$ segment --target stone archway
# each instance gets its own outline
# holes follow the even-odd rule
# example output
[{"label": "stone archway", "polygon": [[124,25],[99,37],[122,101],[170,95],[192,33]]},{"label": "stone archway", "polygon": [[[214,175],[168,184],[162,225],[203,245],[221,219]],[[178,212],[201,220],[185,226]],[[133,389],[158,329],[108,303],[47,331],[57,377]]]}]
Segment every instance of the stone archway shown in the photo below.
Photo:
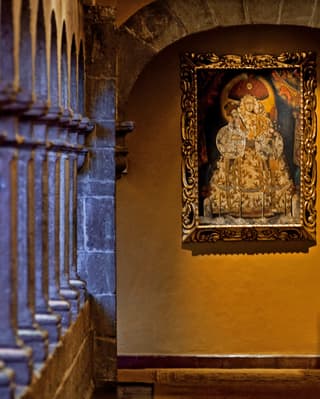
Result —
[{"label": "stone archway", "polygon": [[214,28],[258,24],[293,25],[314,28],[320,27],[320,5],[317,0],[306,0],[302,2],[298,0],[272,0],[267,3],[256,0],[231,0],[226,2],[221,0],[172,0],[168,1],[158,0],[142,8],[119,27],[119,41],[118,64],[119,81],[118,90],[118,113],[120,120],[123,116],[124,108],[129,94],[135,82],[146,64],[161,50],[182,38],[192,34]]},{"label": "stone archway", "polygon": [[[153,170],[160,170],[160,162],[156,165],[150,162],[153,158],[161,158],[161,165],[172,165],[174,158],[176,161],[175,172],[173,172],[176,183],[179,176],[180,157],[179,124],[179,110],[180,104],[179,81],[179,60],[178,56],[185,48],[196,51],[200,51],[196,46],[201,42],[197,38],[202,37],[203,40],[207,40],[207,46],[212,48],[219,52],[232,47],[233,51],[257,51],[256,48],[260,51],[279,51],[273,49],[275,48],[292,50],[294,46],[301,46],[298,48],[303,48],[312,46],[311,42],[306,41],[300,44],[294,39],[295,35],[289,35],[290,39],[286,42],[292,42],[292,48],[289,49],[289,43],[286,43],[284,39],[282,44],[273,45],[272,38],[269,43],[260,48],[256,44],[264,43],[264,38],[267,34],[265,25],[257,24],[247,24],[243,23],[241,27],[227,27],[220,29],[213,29],[209,31],[205,31],[196,35],[191,36],[191,34],[183,33],[186,37],[180,41],[171,35],[171,40],[167,35],[167,40],[156,47],[155,44],[151,50],[151,44],[146,45],[146,39],[140,41],[141,46],[136,48],[140,49],[141,53],[135,52],[134,46],[128,46],[127,61],[131,59],[141,63],[140,70],[134,62],[130,66],[128,61],[126,67],[122,69],[122,77],[124,82],[132,82],[134,86],[134,90],[130,94],[128,103],[125,109],[127,115],[137,121],[137,133],[134,138],[130,141],[130,154],[131,164],[129,164],[129,175],[119,184],[119,188],[117,202],[117,207],[123,218],[118,226],[128,224],[128,226],[138,226],[140,222],[137,216],[136,222],[129,221],[128,214],[139,214],[139,218],[144,220],[149,219],[135,211],[142,208],[140,198],[134,194],[142,191],[145,197],[148,197],[148,203],[142,206],[146,209],[148,204],[150,209],[158,211],[158,206],[161,201],[150,204],[150,195],[154,189],[147,189],[157,184],[162,188],[156,193],[154,193],[154,198],[160,198],[159,191],[164,191],[174,193],[164,208],[168,209],[174,201],[179,202],[179,191],[180,189],[179,182],[168,188],[166,177],[170,175],[161,169],[161,173],[155,178],[154,172],[150,172],[145,169]],[[138,250],[137,243],[132,245],[133,240],[131,238],[131,248],[128,249],[129,235],[124,234],[125,228],[117,230],[117,239],[119,251],[121,258],[118,258],[118,268],[120,279],[130,269],[136,272],[137,268],[135,267],[138,263],[143,264],[152,265],[152,272],[150,272],[150,281],[153,279],[157,281],[157,277],[154,277],[153,270],[160,270],[165,262],[157,262],[153,259],[157,259],[155,250],[152,257],[148,258],[148,254],[142,253],[137,255],[139,261],[135,263],[135,257]],[[129,294],[124,301],[124,299],[128,292],[129,283],[133,285],[131,279],[126,277],[126,281],[127,285],[123,284],[124,278],[123,278],[118,292],[120,315],[119,320],[119,324],[120,335],[124,329],[135,337],[134,329],[135,325],[130,323],[130,319],[124,316],[123,310],[125,309],[124,303],[128,303]],[[285,31],[296,31],[298,36],[302,31],[309,30],[313,37],[316,30],[319,35],[318,29],[309,29],[305,28],[301,29],[296,27],[292,28],[283,23],[277,25],[274,23],[268,25],[268,31],[277,31],[279,36],[273,34],[273,40],[277,41],[280,35],[282,36]],[[161,242],[161,238],[166,242],[174,242],[177,236],[176,222],[180,213],[180,203],[176,208],[176,212],[174,216],[169,219],[174,220],[172,227],[167,229],[166,233],[171,230],[175,231],[170,238],[164,236],[150,239],[149,244],[154,241]],[[245,42],[239,39],[238,43],[242,43],[242,47],[237,47],[238,44],[232,44],[232,35],[239,34],[244,40],[246,38],[244,33],[250,32],[253,36],[256,30],[263,41],[253,40],[253,44],[249,45],[244,44]],[[128,340],[128,336],[119,335],[120,353],[130,353],[130,349],[134,355],[142,351],[147,352],[143,342],[140,347],[134,346],[136,342],[130,347],[129,345],[124,348],[123,343]],[[174,268],[177,261],[176,255],[181,249],[176,239],[176,251],[171,251],[166,248],[161,252],[170,252],[170,256],[168,256],[167,264]],[[163,340],[168,344],[166,340],[169,328],[175,323],[161,323],[165,326],[165,332]],[[137,67],[137,70],[140,75],[139,81],[135,83],[135,78],[132,74],[133,67]],[[143,288],[149,286],[143,279],[144,283],[137,290],[135,287],[135,292],[145,292]],[[150,43],[160,43],[159,35],[153,40],[150,35]],[[137,208],[131,208],[127,207],[129,202],[138,204]],[[157,93],[161,93],[163,101],[154,100],[154,97],[157,97]],[[170,154],[165,160],[162,156],[163,149]],[[160,178],[161,174],[166,181],[161,187]],[[222,308],[218,307],[209,309],[208,313],[213,309],[216,309],[218,314]],[[216,331],[215,328],[219,329],[218,324],[214,324],[211,332]],[[185,257],[180,265],[185,271]],[[167,281],[167,273],[163,270],[164,279]],[[149,50],[144,53],[142,51],[143,46]],[[150,349],[150,353],[155,353],[154,347]],[[141,310],[136,301],[135,308]],[[175,87],[175,91],[167,90],[172,87]],[[142,330],[142,322],[137,330]],[[142,71],[143,65],[148,64],[146,68]],[[143,226],[144,235],[147,227]],[[164,295],[167,295],[166,287],[164,284],[165,290]],[[173,287],[172,292],[176,292],[176,287]],[[186,290],[186,297],[191,292]],[[155,338],[160,342],[160,335]],[[225,37],[229,36],[229,44]],[[190,348],[188,347],[183,353],[186,353]],[[146,59],[150,56],[151,63]],[[164,137],[162,142],[158,137]],[[153,144],[148,148],[148,142]],[[248,40],[250,40],[250,35],[247,35]],[[161,254],[160,248],[157,255]],[[163,36],[168,32],[162,32]],[[139,242],[143,236],[141,233]],[[139,39],[135,38],[137,44]],[[160,112],[165,109],[169,111]],[[146,32],[144,37],[148,37]],[[313,46],[317,49],[317,44]],[[142,58],[145,53],[146,58]],[[130,209],[127,214],[126,209]],[[143,268],[143,273],[147,270]],[[132,39],[131,44],[135,43]],[[145,275],[141,272],[140,276]],[[173,299],[172,304],[176,303]],[[145,157],[144,154],[150,154]],[[202,316],[204,320],[207,317]],[[125,33],[130,34],[127,30]],[[138,16],[134,16],[132,20]],[[215,310],[211,312],[215,314]],[[146,328],[149,333],[151,331]],[[146,297],[149,300],[148,294]],[[152,50],[154,55],[152,57]],[[165,81],[169,82],[167,85]],[[144,301],[141,300],[139,304]],[[137,233],[135,228],[135,234]],[[133,313],[131,308],[131,314]]]}]

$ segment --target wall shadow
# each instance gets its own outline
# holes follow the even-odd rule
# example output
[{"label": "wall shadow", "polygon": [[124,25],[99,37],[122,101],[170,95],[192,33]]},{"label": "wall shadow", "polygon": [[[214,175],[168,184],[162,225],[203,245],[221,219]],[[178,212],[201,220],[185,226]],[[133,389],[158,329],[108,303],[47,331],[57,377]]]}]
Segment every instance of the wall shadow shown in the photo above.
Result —
[{"label": "wall shadow", "polygon": [[308,253],[310,247],[316,245],[316,243],[312,241],[269,241],[265,242],[255,241],[236,241],[231,242],[223,242],[201,243],[182,243],[182,249],[191,251],[193,256],[206,255],[249,254],[248,255],[262,254],[289,253]]}]

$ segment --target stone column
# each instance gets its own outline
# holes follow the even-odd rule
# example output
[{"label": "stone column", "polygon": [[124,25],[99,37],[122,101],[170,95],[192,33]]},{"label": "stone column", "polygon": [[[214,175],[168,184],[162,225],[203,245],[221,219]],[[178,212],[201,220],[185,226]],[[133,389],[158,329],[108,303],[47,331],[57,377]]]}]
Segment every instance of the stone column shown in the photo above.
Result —
[{"label": "stone column", "polygon": [[33,192],[34,210],[34,240],[33,244],[34,250],[35,280],[35,312],[36,310],[35,318],[38,324],[48,332],[51,349],[58,341],[60,336],[61,324],[61,316],[53,313],[49,305],[48,282],[48,266],[47,251],[45,251],[47,238],[47,229],[46,210],[44,206],[44,178],[47,177],[44,172],[46,162],[45,135],[46,127],[41,124],[34,124],[34,137],[39,141],[39,145],[35,149],[33,158],[34,178],[34,188]]},{"label": "stone column", "polygon": [[87,139],[90,155],[88,163],[82,168],[79,177],[79,201],[78,205],[79,217],[78,240],[79,273],[81,278],[87,280],[87,288],[92,300],[92,313],[95,326],[95,377],[98,384],[116,379],[116,303],[115,280],[115,225],[114,221],[115,211],[115,112],[116,68],[114,17],[112,8],[95,6],[85,8],[86,24],[86,115],[95,123],[96,128]]},{"label": "stone column", "polygon": [[[0,281],[1,303],[0,334],[0,359],[4,361],[7,365],[15,371],[16,378],[16,382],[21,385],[26,385],[30,382],[32,370],[32,366],[31,357],[32,353],[31,349],[23,346],[16,336],[17,322],[17,269],[15,248],[17,240],[17,234],[15,226],[16,217],[16,206],[17,200],[15,188],[17,174],[16,171],[16,149],[10,145],[9,147],[0,146],[0,206],[1,210],[0,227],[1,236],[0,245]],[[6,131],[8,138],[7,144],[13,144],[13,138],[8,135],[14,132],[14,121],[6,126],[1,122],[1,128],[9,127],[10,131]]]},{"label": "stone column", "polygon": [[71,288],[69,274],[70,274],[69,265],[69,245],[70,233],[69,235],[70,222],[72,223],[75,221],[70,221],[69,217],[70,197],[70,176],[69,169],[70,165],[69,158],[69,154],[61,152],[60,155],[60,174],[59,178],[60,188],[60,216],[59,237],[60,249],[59,251],[60,259],[59,263],[60,267],[60,292],[69,302],[71,306],[71,316],[74,321],[76,319],[79,309],[79,295],[77,291]]},{"label": "stone column", "polygon": [[30,206],[32,210],[30,217],[29,251],[31,259],[30,261],[33,266],[32,275],[35,293],[33,306],[35,314],[34,319],[41,329],[48,333],[49,350],[52,351],[59,340],[61,327],[61,316],[53,312],[49,305],[48,284],[47,230],[48,231],[46,202],[47,204],[47,193],[45,192],[47,175],[46,171],[47,159],[46,139],[47,135],[47,125],[48,121],[46,116],[48,109],[46,102],[39,101],[34,103],[30,109],[23,114],[22,119],[31,123],[32,128],[31,135],[32,147],[31,172],[29,178],[29,186]]},{"label": "stone column", "polygon": [[59,197],[60,193],[59,176],[60,157],[56,147],[59,135],[59,127],[55,124],[48,127],[48,141],[47,164],[47,185],[46,189],[47,195],[47,211],[48,229],[47,233],[48,247],[48,272],[49,294],[49,304],[51,308],[61,316],[62,327],[66,329],[69,327],[71,321],[70,306],[69,302],[62,297],[60,290],[60,258],[59,251],[60,247],[59,240],[59,223],[60,201]]},{"label": "stone column", "polygon": [[[0,219],[0,230],[1,234],[0,247],[0,262],[2,266],[0,269],[0,278],[1,292],[3,293],[1,310],[0,327],[0,347],[8,347],[16,345],[15,327],[16,327],[16,287],[14,283],[13,275],[16,271],[16,264],[12,265],[12,259],[16,254],[13,253],[12,238],[13,231],[12,220],[12,209],[15,207],[14,202],[15,201],[11,167],[13,161],[16,156],[16,149],[0,146],[0,203],[2,215]],[[15,307],[11,302],[11,295],[15,300]]]},{"label": "stone column", "polygon": [[[34,301],[35,295],[34,272],[34,266],[31,262],[31,250],[30,246],[32,233],[30,230],[30,216],[31,208],[29,192],[31,181],[29,174],[29,165],[31,158],[31,142],[29,138],[29,143],[24,143],[25,148],[21,147],[18,152],[17,167],[17,201],[16,205],[17,209],[17,267],[18,299],[17,308],[18,330],[18,336],[23,340],[25,344],[31,347],[33,351],[33,358],[35,362],[40,362],[46,360],[48,349],[47,332],[40,330],[34,319]],[[27,129],[31,129],[30,123],[23,123]],[[20,123],[20,129],[22,128]]]},{"label": "stone column", "polygon": [[14,387],[12,382],[13,380],[14,374],[13,376],[13,371],[5,368],[4,364],[0,360],[0,398],[3,399],[12,399],[14,395]]},{"label": "stone column", "polygon": [[80,300],[80,307],[84,304],[86,297],[86,283],[80,279],[77,268],[78,263],[77,258],[77,227],[78,223],[77,212],[78,184],[78,165],[83,165],[85,159],[86,151],[84,151],[81,143],[84,143],[84,136],[86,131],[90,131],[94,128],[87,120],[86,124],[87,128],[82,123],[82,128],[80,129],[82,117],[79,115],[74,115],[74,122],[75,126],[72,130],[71,137],[71,143],[73,146],[73,150],[69,154],[69,178],[70,184],[69,199],[70,197],[69,206],[69,267],[70,285],[78,291]]}]

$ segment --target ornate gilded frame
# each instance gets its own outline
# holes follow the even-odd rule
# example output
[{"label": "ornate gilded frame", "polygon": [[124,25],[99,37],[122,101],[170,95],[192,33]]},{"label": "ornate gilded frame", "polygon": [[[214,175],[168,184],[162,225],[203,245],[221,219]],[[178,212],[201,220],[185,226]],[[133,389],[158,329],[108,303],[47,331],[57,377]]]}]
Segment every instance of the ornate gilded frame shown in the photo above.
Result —
[{"label": "ornate gilded frame", "polygon": [[[227,241],[306,240],[315,242],[316,238],[316,94],[316,55],[311,52],[283,53],[279,55],[227,55],[219,56],[213,53],[189,53],[182,54],[180,63],[182,96],[181,101],[182,113],[181,122],[182,144],[182,241],[188,243]],[[274,148],[279,154],[276,162],[278,169],[272,169],[274,161],[267,155],[257,155],[256,139],[249,138],[249,121],[260,118],[266,121],[265,126],[269,126],[270,114],[262,107],[262,111],[252,111],[246,118],[246,127],[242,128],[243,115],[237,125],[233,120],[230,126],[239,126],[241,146],[242,159],[237,149],[237,160],[226,158],[234,146],[228,144],[226,152],[220,154],[217,150],[217,136],[222,127],[228,125],[221,122],[224,109],[228,108],[231,94],[238,96],[234,102],[235,114],[239,116],[240,104],[245,102],[246,91],[255,87],[254,97],[257,104],[263,102],[263,89],[260,83],[268,81],[268,96],[274,95],[273,113],[277,113],[276,121],[282,111],[282,121],[290,142],[290,149],[294,146],[299,158],[294,167],[295,181],[291,178],[289,167],[283,169],[286,162],[293,166],[293,160],[279,150],[279,144],[275,145],[276,137],[285,144],[285,138],[280,130],[280,135],[272,128],[260,128],[261,137],[266,137],[265,130],[270,131],[269,148]],[[267,189],[263,188],[261,195],[261,217],[254,216],[254,200],[260,206],[258,201],[259,193],[249,193],[253,177],[239,179],[237,170],[254,171],[254,162],[264,165],[265,160],[268,165],[260,172],[269,176],[277,174],[279,181],[292,181],[292,188],[280,191],[281,185],[271,180]],[[233,207],[227,208],[229,198],[236,204],[236,194],[239,198],[239,216],[232,212]],[[224,166],[226,191],[218,185],[225,182],[218,177]],[[268,205],[270,212],[266,216],[264,212],[266,196],[270,197]],[[242,215],[243,203],[248,211],[247,216]],[[279,177],[279,170],[289,170]],[[238,195],[234,188],[241,183]],[[225,107],[220,106],[224,97]],[[244,82],[235,76],[243,76]],[[220,137],[232,137],[226,135],[221,133]],[[277,209],[284,204],[283,211]],[[228,83],[233,79],[234,86]],[[209,141],[212,148],[207,148]],[[203,184],[204,175],[207,180]]]}]

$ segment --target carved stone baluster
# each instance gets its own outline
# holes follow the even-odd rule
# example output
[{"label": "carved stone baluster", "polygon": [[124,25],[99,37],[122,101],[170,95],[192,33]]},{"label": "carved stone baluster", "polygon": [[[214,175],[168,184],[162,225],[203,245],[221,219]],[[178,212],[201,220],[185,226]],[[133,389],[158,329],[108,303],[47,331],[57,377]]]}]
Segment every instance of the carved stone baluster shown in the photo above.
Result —
[{"label": "carved stone baluster", "polygon": [[[16,306],[12,306],[11,297],[15,297],[16,292],[16,288],[13,284],[13,280],[12,276],[14,272],[12,261],[13,256],[12,239],[11,234],[13,233],[12,222],[12,209],[14,206],[14,193],[12,187],[11,164],[16,154],[16,150],[6,147],[0,147],[0,202],[1,208],[0,229],[1,233],[0,248],[0,259],[1,263],[0,274],[0,278],[1,292],[3,293],[2,300],[0,324],[0,347],[8,347],[16,345],[15,329],[16,325]],[[1,357],[1,349],[0,352]]]},{"label": "carved stone baluster", "polygon": [[[86,297],[86,283],[82,280],[80,278],[77,271],[77,193],[77,183],[78,179],[77,174],[79,164],[83,165],[85,154],[79,152],[80,147],[79,144],[80,142],[78,128],[81,122],[81,115],[75,114],[73,119],[74,127],[70,135],[71,137],[71,143],[74,147],[74,151],[71,151],[69,155],[69,167],[70,193],[69,216],[70,235],[69,244],[69,255],[70,285],[76,289],[80,296],[80,305],[84,304]],[[84,136],[86,129],[86,125],[82,125],[82,139],[84,143]],[[83,158],[79,161],[79,157]]]},{"label": "carved stone baluster", "polygon": [[[49,304],[52,309],[61,315],[63,328],[67,328],[70,324],[70,304],[61,296],[60,289],[59,251],[59,229],[59,185],[59,155],[54,148],[49,148],[47,156],[48,174],[48,182],[47,189],[48,197],[47,201],[48,211],[48,267],[49,271],[48,275],[49,279]],[[59,128],[55,126],[49,126],[49,135],[54,141],[58,138]]]},{"label": "carved stone baluster", "polygon": [[69,127],[72,120],[72,113],[70,109],[65,108],[59,120],[60,126],[60,132],[58,140],[60,148],[59,177],[59,244],[60,242],[59,252],[60,294],[71,304],[71,316],[72,320],[76,319],[79,309],[79,293],[70,285],[69,268],[69,219],[68,215],[70,198],[69,188],[70,184],[69,173],[69,152],[70,148]]},{"label": "carved stone baluster", "polygon": [[[8,366],[14,370],[16,377],[16,382],[20,385],[26,385],[30,382],[32,369],[32,352],[30,348],[23,347],[22,343],[16,338],[17,318],[17,313],[16,258],[15,247],[17,239],[15,227],[16,217],[16,194],[15,190],[16,178],[16,150],[12,148],[0,146],[0,206],[1,210],[0,225],[1,238],[0,243],[0,281],[1,303],[0,332],[0,357]],[[4,129],[1,122],[0,130]]]},{"label": "carved stone baluster", "polygon": [[[18,304],[17,308],[18,328],[18,336],[23,340],[25,344],[31,347],[33,351],[33,358],[35,362],[39,362],[44,361],[47,356],[48,348],[48,332],[39,329],[39,326],[35,323],[34,314],[35,284],[34,286],[34,270],[32,262],[30,243],[31,234],[30,229],[30,212],[32,209],[29,202],[30,198],[28,190],[31,183],[31,176],[29,176],[29,165],[32,153],[30,148],[20,148],[18,153],[17,168],[18,198],[17,205],[17,225],[18,233],[17,248],[18,254],[17,258]],[[30,130],[32,126],[28,123],[20,123],[20,129],[26,128]]]},{"label": "carved stone baluster", "polygon": [[70,192],[69,215],[69,259],[70,281],[70,285],[74,287],[79,293],[80,299],[80,305],[84,304],[86,297],[86,283],[81,280],[77,272],[77,248],[76,244],[77,240],[76,231],[77,233],[77,227],[76,223],[77,219],[77,157],[76,153],[70,153],[69,158],[70,165],[69,169],[70,183]]},{"label": "carved stone baluster", "polygon": [[14,394],[14,390],[13,381],[14,375],[12,370],[8,369],[5,368],[4,364],[0,360],[0,398],[3,399],[12,399]]},{"label": "carved stone baluster", "polygon": [[60,184],[60,226],[59,230],[60,254],[60,291],[64,298],[68,300],[71,305],[72,320],[75,320],[79,310],[79,295],[77,291],[71,288],[69,280],[69,241],[70,237],[69,232],[70,223],[69,216],[70,192],[69,188],[70,184],[69,163],[68,154],[64,153],[60,153],[60,174],[59,178]]},{"label": "carved stone baluster", "polygon": [[34,137],[43,144],[35,149],[33,159],[34,173],[34,214],[34,254],[36,295],[35,296],[35,308],[36,312],[35,319],[41,327],[48,331],[50,344],[54,344],[58,342],[60,337],[61,323],[61,316],[53,313],[49,305],[48,286],[48,266],[47,251],[44,251],[47,247],[46,243],[47,239],[47,229],[44,204],[44,179],[48,177],[44,173],[44,166],[46,162],[46,151],[44,147],[44,138],[46,129],[44,125],[34,125]]},{"label": "carved stone baluster", "polygon": [[[77,220],[77,205],[78,187],[77,185],[78,181],[78,171],[84,164],[87,152],[84,148],[85,140],[85,136],[91,132],[94,128],[94,124],[89,119],[78,114],[74,115],[74,123],[76,120],[77,126],[73,133],[73,138],[72,142],[75,146],[75,151],[72,153],[73,165],[72,169],[70,169],[70,173],[73,177],[73,209],[70,208],[70,218]],[[80,279],[77,270],[77,224],[73,223],[73,240],[71,240],[73,247],[71,251],[72,255],[70,277],[71,275],[70,284],[80,292],[80,296],[81,304],[83,304],[86,298],[86,283]]]}]

